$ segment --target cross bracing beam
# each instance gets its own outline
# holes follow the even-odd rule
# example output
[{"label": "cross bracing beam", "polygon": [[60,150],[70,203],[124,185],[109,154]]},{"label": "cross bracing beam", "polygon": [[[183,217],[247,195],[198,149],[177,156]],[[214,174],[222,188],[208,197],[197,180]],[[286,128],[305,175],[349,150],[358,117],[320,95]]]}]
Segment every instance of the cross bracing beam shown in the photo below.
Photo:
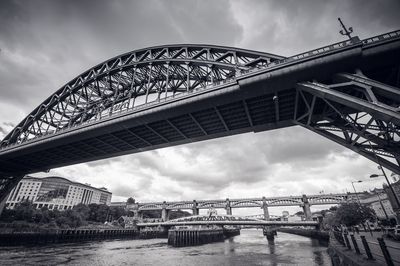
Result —
[{"label": "cross bracing beam", "polygon": [[[400,174],[400,88],[389,86],[360,75],[341,73],[333,80],[337,83],[325,84],[314,82],[302,82],[297,85],[297,95],[295,122],[358,153],[395,172]],[[312,106],[318,101],[319,109],[315,110]]]}]

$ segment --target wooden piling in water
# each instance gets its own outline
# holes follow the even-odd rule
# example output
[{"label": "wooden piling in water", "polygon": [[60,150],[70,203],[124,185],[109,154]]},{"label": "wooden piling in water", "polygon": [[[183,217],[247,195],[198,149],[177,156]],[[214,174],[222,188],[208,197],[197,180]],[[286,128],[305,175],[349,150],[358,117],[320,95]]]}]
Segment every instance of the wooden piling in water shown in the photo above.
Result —
[{"label": "wooden piling in water", "polygon": [[191,246],[204,244],[219,241],[223,241],[225,237],[223,229],[214,229],[192,228],[186,228],[184,229],[180,228],[178,229],[172,229],[168,231],[168,244],[176,247]]}]

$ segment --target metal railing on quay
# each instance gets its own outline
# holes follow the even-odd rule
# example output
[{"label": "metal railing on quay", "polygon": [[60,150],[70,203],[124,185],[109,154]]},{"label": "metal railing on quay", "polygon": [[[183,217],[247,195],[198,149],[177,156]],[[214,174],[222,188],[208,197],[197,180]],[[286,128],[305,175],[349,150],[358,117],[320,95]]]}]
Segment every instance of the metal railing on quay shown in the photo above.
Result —
[{"label": "metal railing on quay", "polygon": [[347,233],[336,230],[333,230],[332,232],[335,239],[344,247],[353,252],[359,256],[365,257],[369,260],[374,260],[390,266],[400,265],[400,245],[397,247],[387,243],[382,237],[378,237],[372,241],[369,236],[367,239],[366,236],[354,233],[352,234]]}]

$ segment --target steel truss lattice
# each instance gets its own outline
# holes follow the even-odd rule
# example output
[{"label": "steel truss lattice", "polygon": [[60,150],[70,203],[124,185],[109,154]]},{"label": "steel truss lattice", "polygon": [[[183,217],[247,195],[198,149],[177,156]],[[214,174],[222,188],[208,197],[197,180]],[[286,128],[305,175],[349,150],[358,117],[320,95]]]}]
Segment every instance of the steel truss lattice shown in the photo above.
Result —
[{"label": "steel truss lattice", "polygon": [[332,84],[324,84],[317,82],[302,82],[297,84],[294,119],[296,123],[344,146],[387,168],[396,173],[400,173],[400,89],[376,81],[368,78],[359,71],[357,75],[344,73],[334,76]]},{"label": "steel truss lattice", "polygon": [[0,147],[5,147],[10,144],[21,143],[27,140],[56,132],[63,129],[105,116],[114,111],[133,108],[151,102],[156,102],[180,93],[196,90],[222,81],[226,81],[235,77],[237,71],[245,71],[251,68],[262,67],[276,60],[283,59],[283,57],[266,53],[252,51],[227,47],[196,45],[167,45],[130,52],[111,59],[90,69],[68,83],[46,100],[29,115],[0,143]]}]

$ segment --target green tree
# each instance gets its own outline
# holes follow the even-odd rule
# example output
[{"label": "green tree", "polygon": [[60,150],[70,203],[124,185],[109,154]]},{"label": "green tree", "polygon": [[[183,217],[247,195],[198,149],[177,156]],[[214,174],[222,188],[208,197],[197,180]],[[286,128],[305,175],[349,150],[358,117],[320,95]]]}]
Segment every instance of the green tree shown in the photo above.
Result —
[{"label": "green tree", "polygon": [[363,223],[368,220],[374,220],[375,218],[375,214],[374,210],[369,207],[364,205],[360,205],[356,203],[347,203],[340,205],[337,209],[334,215],[333,224],[338,225],[343,224],[347,226],[352,226],[357,225]]},{"label": "green tree", "polygon": [[87,224],[85,219],[82,216],[82,212],[77,212],[79,211],[73,209],[71,210],[67,210],[62,213],[62,216],[58,217],[57,221],[56,219],[57,224],[61,226],[66,224],[67,225],[74,228]]},{"label": "green tree", "polygon": [[135,203],[135,199],[131,197],[130,196],[127,200],[127,204],[130,205]]},{"label": "green tree", "polygon": [[80,215],[82,219],[87,220],[89,218],[91,209],[86,205],[81,203],[79,204],[74,206],[73,209],[76,212]]},{"label": "green tree", "polygon": [[110,213],[111,215],[113,220],[117,220],[118,219],[122,216],[128,215],[127,214],[127,210],[126,212],[125,208],[121,207],[110,207]]},{"label": "green tree", "polygon": [[30,201],[21,201],[15,208],[15,217],[14,215],[15,220],[23,220],[29,222],[33,222],[34,220],[35,213],[35,209]]},{"label": "green tree", "polygon": [[90,209],[88,221],[99,222],[103,223],[107,220],[109,213],[110,215],[110,207],[104,204],[91,204],[90,203],[89,208]]}]

